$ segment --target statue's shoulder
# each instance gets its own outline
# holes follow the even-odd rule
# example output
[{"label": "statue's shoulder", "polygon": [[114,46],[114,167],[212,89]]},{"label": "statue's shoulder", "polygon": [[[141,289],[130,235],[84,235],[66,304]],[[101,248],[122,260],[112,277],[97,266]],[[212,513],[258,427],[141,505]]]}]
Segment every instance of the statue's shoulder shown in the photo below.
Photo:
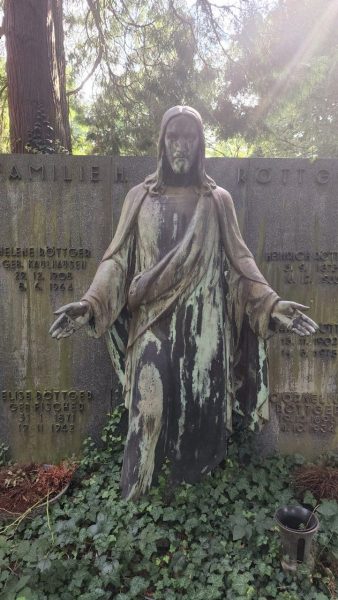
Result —
[{"label": "statue's shoulder", "polygon": [[233,201],[231,195],[228,191],[223,188],[219,186],[216,186],[216,187],[213,192],[213,193],[225,206],[226,207],[231,208],[233,205]]},{"label": "statue's shoulder", "polygon": [[143,182],[131,188],[126,195],[123,204],[122,213],[138,211],[139,207],[140,207],[143,200],[147,193],[147,189],[145,187]]},{"label": "statue's shoulder", "polygon": [[144,196],[147,190],[146,189],[143,182],[131,188],[128,192],[125,198],[125,202],[132,202],[140,197]]}]

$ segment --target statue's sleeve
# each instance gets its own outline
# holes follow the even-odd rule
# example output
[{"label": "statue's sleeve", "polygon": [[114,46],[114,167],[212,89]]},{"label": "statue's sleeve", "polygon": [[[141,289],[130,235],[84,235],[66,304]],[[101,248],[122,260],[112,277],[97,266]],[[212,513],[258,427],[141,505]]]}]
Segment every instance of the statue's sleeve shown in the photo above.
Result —
[{"label": "statue's sleeve", "polygon": [[270,287],[256,264],[253,256],[243,240],[239,227],[233,202],[229,193],[218,187],[222,201],[221,208],[220,223],[221,234],[226,255],[232,268],[230,287],[233,298],[237,304],[237,311],[239,315],[247,314],[251,328],[255,334],[266,339],[272,333],[269,328],[271,313],[280,296]]},{"label": "statue's sleeve", "polygon": [[82,299],[90,304],[93,315],[87,327],[87,334],[93,337],[99,337],[105,333],[118,317],[126,303],[130,282],[134,274],[135,254],[135,221],[137,214],[135,210],[135,196],[133,189],[126,197],[116,233],[99,266],[90,287]]}]

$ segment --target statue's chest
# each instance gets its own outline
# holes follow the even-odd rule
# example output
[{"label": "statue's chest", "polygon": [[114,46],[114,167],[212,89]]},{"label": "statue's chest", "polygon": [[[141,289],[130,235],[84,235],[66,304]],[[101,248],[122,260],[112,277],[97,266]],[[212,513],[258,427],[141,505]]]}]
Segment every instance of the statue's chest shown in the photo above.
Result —
[{"label": "statue's chest", "polygon": [[157,197],[147,197],[143,203],[138,218],[138,232],[139,246],[143,252],[148,252],[153,258],[160,259],[182,240],[189,224],[195,211],[198,197],[195,191],[186,191],[188,192],[175,194],[171,193]]}]

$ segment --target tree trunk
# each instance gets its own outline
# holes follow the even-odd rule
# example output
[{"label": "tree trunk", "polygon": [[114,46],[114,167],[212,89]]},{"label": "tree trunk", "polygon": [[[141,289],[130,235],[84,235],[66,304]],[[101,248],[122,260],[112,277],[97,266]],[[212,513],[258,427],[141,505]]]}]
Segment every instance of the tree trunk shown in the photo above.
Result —
[{"label": "tree trunk", "polygon": [[38,114],[43,114],[44,122],[49,122],[54,131],[50,137],[59,141],[62,146],[71,152],[71,144],[65,81],[65,61],[63,41],[62,0],[5,0],[4,11],[4,32],[6,36],[8,91],[11,149],[15,153],[27,152],[26,146],[29,141],[29,135],[36,126]]}]

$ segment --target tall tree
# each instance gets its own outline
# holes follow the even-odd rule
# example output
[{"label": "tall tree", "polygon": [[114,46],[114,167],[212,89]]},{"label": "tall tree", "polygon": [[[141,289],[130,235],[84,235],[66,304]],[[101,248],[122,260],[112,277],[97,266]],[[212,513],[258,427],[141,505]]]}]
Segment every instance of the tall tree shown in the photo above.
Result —
[{"label": "tall tree", "polygon": [[[65,64],[63,46],[62,0],[0,0],[5,6],[4,28],[6,35],[9,107],[12,152],[51,150],[50,134],[43,131],[43,127],[50,122],[60,143],[70,149],[67,97],[72,108],[72,115],[83,116],[79,93],[90,80],[96,91],[96,103],[89,120],[92,147],[95,152],[154,152],[153,131],[158,125],[159,116],[169,104],[191,103],[202,112],[205,121],[211,128],[215,126],[214,110],[219,89],[218,74],[224,72],[224,65],[229,58],[229,34],[242,6],[247,4],[248,0],[242,0],[221,4],[208,0],[193,0],[188,3],[181,0],[65,0],[64,26],[67,43],[68,76],[73,80],[69,90],[65,89]],[[84,129],[79,118],[75,125],[75,145],[79,152]],[[7,98],[0,90],[0,110]],[[86,151],[91,149],[85,141]]]},{"label": "tall tree", "polygon": [[4,31],[6,38],[8,95],[10,126],[11,152],[26,152],[28,148],[52,153],[58,145],[71,151],[71,145],[65,79],[65,60],[63,40],[63,21],[62,0],[4,0]]}]

